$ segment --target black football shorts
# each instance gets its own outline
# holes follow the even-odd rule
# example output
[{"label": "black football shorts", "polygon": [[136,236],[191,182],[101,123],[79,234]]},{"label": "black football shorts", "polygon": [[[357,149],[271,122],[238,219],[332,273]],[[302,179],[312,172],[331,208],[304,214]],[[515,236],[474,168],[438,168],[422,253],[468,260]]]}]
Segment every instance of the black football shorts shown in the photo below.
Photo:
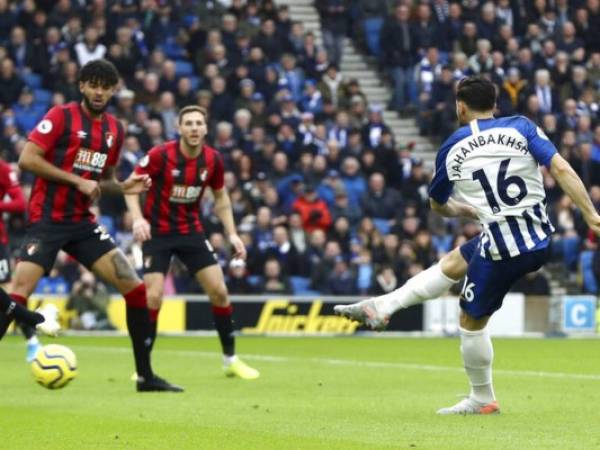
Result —
[{"label": "black football shorts", "polygon": [[11,280],[10,253],[8,244],[4,244],[0,243],[0,284],[4,284],[10,282]]},{"label": "black football shorts", "polygon": [[114,241],[101,225],[92,222],[72,223],[67,224],[42,222],[36,222],[28,227],[20,254],[20,260],[34,263],[43,267],[47,275],[52,268],[58,252],[62,249],[90,270],[97,260],[105,254],[116,248]]},{"label": "black football shorts", "polygon": [[165,274],[168,272],[172,257],[175,256],[186,266],[190,275],[194,275],[200,270],[212,265],[217,264],[217,257],[211,245],[208,241],[204,233],[194,233],[186,235],[176,234],[155,235],[149,240],[143,243],[144,274],[157,272]]}]

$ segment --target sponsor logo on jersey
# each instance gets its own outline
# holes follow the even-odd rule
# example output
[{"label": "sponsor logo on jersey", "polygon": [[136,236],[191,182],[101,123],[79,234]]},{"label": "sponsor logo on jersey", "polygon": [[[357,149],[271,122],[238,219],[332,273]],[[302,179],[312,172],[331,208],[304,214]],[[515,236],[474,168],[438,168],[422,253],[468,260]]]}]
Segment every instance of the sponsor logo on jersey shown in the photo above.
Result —
[{"label": "sponsor logo on jersey", "polygon": [[149,162],[149,157],[150,156],[146,155],[139,161],[139,167],[144,168],[148,166]]},{"label": "sponsor logo on jersey", "polygon": [[73,163],[73,167],[80,170],[93,172],[100,173],[102,172],[107,161],[108,155],[103,153],[97,152],[93,150],[81,147],[78,152]]},{"label": "sponsor logo on jersey", "polygon": [[174,203],[192,203],[197,201],[199,197],[201,190],[201,186],[191,186],[174,184],[172,188],[169,200]]},{"label": "sponsor logo on jersey", "polygon": [[77,130],[77,137],[81,139],[85,139],[86,138],[88,134],[87,132],[83,130],[79,130],[78,132]]}]

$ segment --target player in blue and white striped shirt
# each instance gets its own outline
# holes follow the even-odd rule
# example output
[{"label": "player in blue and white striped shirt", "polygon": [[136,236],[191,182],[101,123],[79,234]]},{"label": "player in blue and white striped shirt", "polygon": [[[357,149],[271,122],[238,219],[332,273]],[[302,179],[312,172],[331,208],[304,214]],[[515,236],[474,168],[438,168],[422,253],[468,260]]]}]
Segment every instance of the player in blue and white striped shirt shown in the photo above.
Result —
[{"label": "player in blue and white striped shirt", "polygon": [[350,305],[338,305],[334,308],[337,313],[359,321],[374,329],[384,329],[392,314],[399,310],[442,295],[461,278],[465,278],[460,300],[461,312],[460,321],[461,351],[472,389],[469,397],[451,407],[439,410],[438,414],[489,414],[499,412],[492,385],[493,348],[486,326],[491,315],[501,307],[504,296],[515,282],[525,274],[539,269],[547,260],[549,243],[554,229],[546,213],[546,201],[540,165],[547,167],[560,186],[579,208],[586,222],[593,232],[600,236],[600,220],[581,180],[540,129],[527,118],[519,116],[495,119],[493,115],[496,98],[495,86],[484,77],[472,76],[461,80],[457,87],[457,116],[463,125],[442,146],[436,159],[436,171],[430,186],[430,201],[433,210],[447,217],[463,216],[479,220],[483,229],[480,235],[444,256],[439,263],[413,277],[402,287],[388,294]]}]

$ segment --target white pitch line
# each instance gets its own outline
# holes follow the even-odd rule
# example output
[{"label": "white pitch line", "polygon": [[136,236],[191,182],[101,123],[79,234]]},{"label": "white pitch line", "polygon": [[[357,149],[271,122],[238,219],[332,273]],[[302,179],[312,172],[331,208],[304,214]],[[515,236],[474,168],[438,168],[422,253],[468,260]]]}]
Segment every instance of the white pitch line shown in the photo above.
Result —
[{"label": "white pitch line", "polygon": [[[430,372],[443,372],[464,373],[464,369],[459,367],[430,365],[424,364],[375,361],[365,361],[329,358],[306,358],[251,354],[244,354],[244,359],[278,363],[300,363],[307,362],[326,365],[374,368],[382,368],[412,370]],[[600,374],[588,374],[557,372],[522,370],[495,369],[493,374],[507,376],[548,378],[572,380],[583,380],[600,381]],[[218,358],[222,355],[217,352],[213,352],[189,350],[166,350],[157,350],[161,353],[167,353],[179,356],[188,356]],[[131,350],[127,348],[95,346],[71,346],[83,350],[129,353]]]}]

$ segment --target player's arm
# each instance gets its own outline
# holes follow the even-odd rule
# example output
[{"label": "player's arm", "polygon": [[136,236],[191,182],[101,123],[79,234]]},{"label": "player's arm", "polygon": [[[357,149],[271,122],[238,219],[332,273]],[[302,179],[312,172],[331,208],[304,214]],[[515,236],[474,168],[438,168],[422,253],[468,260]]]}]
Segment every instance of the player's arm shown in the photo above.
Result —
[{"label": "player's arm", "polygon": [[478,219],[475,208],[471,206],[464,203],[458,201],[450,197],[445,204],[441,204],[432,198],[430,198],[430,205],[432,210],[443,216],[448,217],[464,217],[477,220]]},{"label": "player's arm", "polygon": [[135,194],[139,194],[148,190],[151,185],[151,180],[149,175],[145,174],[140,174],[133,172],[127,179],[122,182],[118,181],[116,174],[116,170],[114,166],[110,166],[104,169],[100,183],[100,188],[102,192],[116,195],[125,194],[123,195]]},{"label": "player's arm", "polygon": [[18,164],[20,169],[29,171],[37,176],[46,180],[73,186],[85,195],[89,196],[93,200],[100,196],[100,190],[97,182],[93,180],[87,180],[73,173],[68,172],[53,165],[44,158],[44,149],[32,141],[27,141],[19,158]]},{"label": "player's arm", "polygon": [[151,227],[147,220],[144,218],[140,203],[140,193],[137,194],[127,194],[124,196],[127,207],[132,216],[133,221],[132,228],[134,237],[137,241],[141,242],[151,239]]},{"label": "player's arm", "polygon": [[552,158],[550,164],[550,172],[563,190],[571,199],[581,211],[584,219],[590,228],[596,235],[600,235],[600,216],[597,212],[593,204],[581,179],[569,164],[560,154],[556,153]]},{"label": "player's arm", "polygon": [[246,257],[246,250],[242,240],[237,233],[230,199],[225,186],[220,189],[213,189],[213,194],[215,199],[214,210],[215,213],[223,225],[225,233],[228,237],[231,244],[234,248],[234,258],[245,259]]},{"label": "player's arm", "polygon": [[478,219],[475,208],[471,206],[453,199],[451,196],[453,188],[452,182],[449,180],[446,165],[446,159],[448,150],[452,145],[452,141],[446,141],[438,153],[436,160],[436,170],[429,187],[430,205],[432,210],[446,217],[465,217],[473,219]]},{"label": "player's arm", "polygon": [[13,170],[9,170],[4,174],[5,178],[4,182],[6,187],[6,193],[8,196],[9,200],[0,199],[0,213],[6,212],[13,213],[23,213],[26,209],[26,201],[21,187],[19,184],[17,175]]}]

